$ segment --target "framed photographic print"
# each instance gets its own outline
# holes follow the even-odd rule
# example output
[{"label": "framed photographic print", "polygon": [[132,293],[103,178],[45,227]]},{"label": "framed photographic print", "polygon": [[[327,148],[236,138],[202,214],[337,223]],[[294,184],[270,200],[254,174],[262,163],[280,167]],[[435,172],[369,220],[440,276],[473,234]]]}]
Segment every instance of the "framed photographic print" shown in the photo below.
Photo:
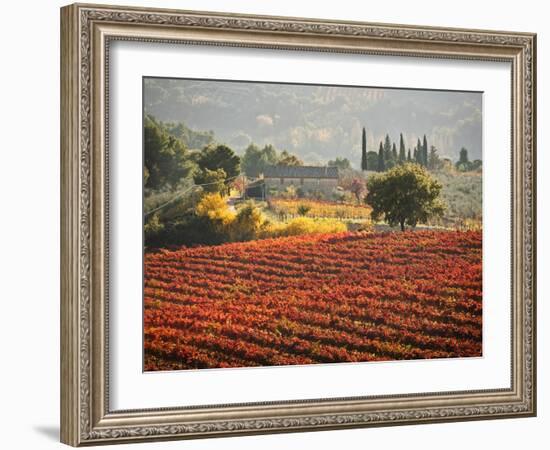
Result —
[{"label": "framed photographic print", "polygon": [[61,9],[61,161],[62,165],[61,440],[72,446],[129,442],[529,416],[536,415],[535,260],[536,35],[528,33],[443,28],[75,4]]}]

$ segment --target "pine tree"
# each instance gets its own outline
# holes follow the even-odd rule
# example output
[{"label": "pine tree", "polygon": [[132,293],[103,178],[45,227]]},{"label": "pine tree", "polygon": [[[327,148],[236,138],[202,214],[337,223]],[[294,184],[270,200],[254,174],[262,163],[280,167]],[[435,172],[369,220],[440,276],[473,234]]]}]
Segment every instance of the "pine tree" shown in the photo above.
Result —
[{"label": "pine tree", "polygon": [[363,126],[362,135],[362,151],[361,166],[361,170],[364,171],[368,170],[367,157],[366,135],[366,131],[364,127]]},{"label": "pine tree", "polygon": [[377,171],[379,172],[383,172],[385,169],[385,165],[384,150],[382,142],[380,142],[380,145],[378,155],[378,164]]},{"label": "pine tree", "polygon": [[407,162],[411,162],[412,161],[411,156],[411,150],[409,147],[407,155]]},{"label": "pine tree", "polygon": [[398,155],[396,145],[397,144],[393,143],[392,148],[392,158],[396,163],[398,160]]},{"label": "pine tree", "polygon": [[405,146],[403,136],[401,132],[400,137],[400,142],[399,157],[399,161],[401,164],[405,162],[406,157],[405,152]]}]

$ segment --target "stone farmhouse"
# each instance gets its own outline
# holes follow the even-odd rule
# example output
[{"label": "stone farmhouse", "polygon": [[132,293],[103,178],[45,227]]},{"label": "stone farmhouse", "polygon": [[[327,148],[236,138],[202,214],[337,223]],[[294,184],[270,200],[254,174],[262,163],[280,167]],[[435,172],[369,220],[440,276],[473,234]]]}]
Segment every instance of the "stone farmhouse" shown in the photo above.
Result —
[{"label": "stone farmhouse", "polygon": [[278,165],[266,167],[263,174],[266,197],[271,193],[284,191],[287,187],[292,186],[297,189],[301,189],[305,193],[321,192],[325,195],[329,195],[337,188],[339,175],[337,167],[299,166],[281,166]]}]

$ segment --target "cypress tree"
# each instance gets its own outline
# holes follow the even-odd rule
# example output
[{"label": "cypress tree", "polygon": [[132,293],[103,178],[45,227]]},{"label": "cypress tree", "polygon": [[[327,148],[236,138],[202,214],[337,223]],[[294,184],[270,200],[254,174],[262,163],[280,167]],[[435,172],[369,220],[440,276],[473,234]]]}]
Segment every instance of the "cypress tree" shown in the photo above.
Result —
[{"label": "cypress tree", "polygon": [[415,161],[421,165],[424,165],[423,156],[423,150],[421,142],[419,138],[418,137],[415,155]]},{"label": "cypress tree", "polygon": [[424,133],[423,142],[423,156],[424,166],[426,166],[427,168],[428,162],[428,145],[426,136]]},{"label": "cypress tree", "polygon": [[469,162],[468,151],[466,148],[462,147],[460,151],[458,164],[468,164]]},{"label": "cypress tree", "polygon": [[439,168],[440,164],[440,159],[438,155],[438,152],[435,146],[432,145],[429,152],[428,159],[428,169],[433,170],[435,170]]},{"label": "cypress tree", "polygon": [[411,150],[409,147],[407,157],[407,162],[411,162],[412,161],[411,156]]},{"label": "cypress tree", "polygon": [[393,143],[392,150],[392,159],[396,162],[398,161],[398,157],[396,145],[397,144]]},{"label": "cypress tree", "polygon": [[[400,142],[399,157],[399,161],[400,163],[404,163],[406,158],[405,151],[405,146],[403,136],[401,132],[400,137]],[[409,153],[410,155],[410,150]]]},{"label": "cypress tree", "polygon": [[392,147],[390,138],[388,134],[386,134],[384,141],[383,147],[384,167],[389,169],[393,166],[392,159],[393,161],[392,154]]},{"label": "cypress tree", "polygon": [[378,153],[378,164],[377,171],[379,172],[383,172],[385,169],[385,165],[384,150],[382,142],[380,142],[380,145]]},{"label": "cypress tree", "polygon": [[459,159],[456,163],[455,166],[458,170],[463,171],[469,171],[471,168],[472,164],[469,160],[468,154],[468,150],[466,148],[462,147],[460,151],[460,154]]},{"label": "cypress tree", "polygon": [[368,170],[367,158],[366,137],[366,132],[365,127],[363,127],[362,134],[362,151],[361,166],[361,170],[364,171]]},{"label": "cypress tree", "polygon": [[383,148],[386,155],[391,155],[391,142],[390,138],[388,134],[385,135],[384,141]]}]

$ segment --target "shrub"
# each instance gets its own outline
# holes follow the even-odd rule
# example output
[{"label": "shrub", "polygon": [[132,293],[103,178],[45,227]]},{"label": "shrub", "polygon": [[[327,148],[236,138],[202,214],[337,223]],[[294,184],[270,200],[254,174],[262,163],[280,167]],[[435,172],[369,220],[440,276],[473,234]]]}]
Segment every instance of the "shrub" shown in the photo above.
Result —
[{"label": "shrub", "polygon": [[184,216],[176,220],[170,220],[162,224],[162,228],[157,228],[153,231],[151,228],[145,231],[145,248],[158,248],[185,245],[204,244],[214,244],[223,242],[218,235],[216,235],[211,232],[206,232],[208,225],[203,219],[193,215]]},{"label": "shrub", "polygon": [[247,202],[239,209],[236,216],[230,225],[230,237],[231,241],[245,241],[252,240],[257,238],[265,222],[265,217],[259,208],[252,202]]},{"label": "shrub", "polygon": [[346,225],[340,221],[332,219],[315,219],[304,217],[298,217],[285,224],[269,224],[262,233],[262,237],[279,237],[292,236],[306,234],[315,234],[334,233],[345,232],[347,229]]},{"label": "shrub", "polygon": [[226,242],[230,240],[232,222],[235,220],[236,215],[229,208],[224,198],[218,193],[206,193],[196,207],[195,214],[199,221],[195,221],[197,229],[193,230],[193,233],[200,236],[198,240],[201,243],[214,244]]},{"label": "shrub", "polygon": [[316,190],[311,191],[311,198],[318,200],[325,200],[326,198],[326,196],[323,191],[319,190],[316,189]]},{"label": "shrub", "polygon": [[295,199],[297,196],[296,188],[292,185],[290,185],[285,188],[285,190],[280,194],[283,198],[290,199]]},{"label": "shrub", "polygon": [[144,228],[144,232],[146,241],[149,240],[153,240],[158,239],[164,229],[164,224],[161,222],[157,213],[155,213],[147,219]]},{"label": "shrub", "polygon": [[269,187],[267,192],[268,196],[273,197],[277,196],[279,194],[279,190],[275,187]]},{"label": "shrub", "polygon": [[301,204],[309,208],[305,215],[308,217],[318,217],[348,219],[370,219],[371,210],[370,206],[363,204],[359,205],[355,204],[354,198],[350,198],[351,203],[338,203],[305,199],[299,201],[277,198],[272,198],[268,203],[269,209],[279,216],[281,220],[286,220],[286,216],[291,216],[299,214],[298,208]]},{"label": "shrub", "polygon": [[335,208],[334,213],[335,217],[339,219],[344,219],[346,216],[346,209],[344,208]]},{"label": "shrub", "polygon": [[340,189],[333,189],[330,196],[330,199],[336,202],[342,202],[344,199],[344,191]]},{"label": "shrub", "polygon": [[301,216],[306,216],[307,214],[311,209],[311,207],[307,205],[303,204],[299,204],[297,208],[297,213]]},{"label": "shrub", "polygon": [[218,193],[207,193],[203,197],[196,207],[196,215],[200,217],[204,217],[223,226],[228,225],[234,220],[235,214],[229,210],[229,208],[224,198]]},{"label": "shrub", "polygon": [[[186,245],[215,245],[230,242],[243,242],[261,238],[280,237],[308,234],[319,234],[344,232],[348,229],[345,223],[331,218],[323,219],[319,218],[299,217],[292,219],[288,223],[276,221],[270,222],[255,202],[249,201],[242,204],[236,213],[230,210],[224,197],[217,193],[203,193],[201,198],[192,210],[166,220],[160,213],[152,215],[145,224],[145,245],[148,249]],[[302,213],[307,214],[311,207],[304,203]]]}]

